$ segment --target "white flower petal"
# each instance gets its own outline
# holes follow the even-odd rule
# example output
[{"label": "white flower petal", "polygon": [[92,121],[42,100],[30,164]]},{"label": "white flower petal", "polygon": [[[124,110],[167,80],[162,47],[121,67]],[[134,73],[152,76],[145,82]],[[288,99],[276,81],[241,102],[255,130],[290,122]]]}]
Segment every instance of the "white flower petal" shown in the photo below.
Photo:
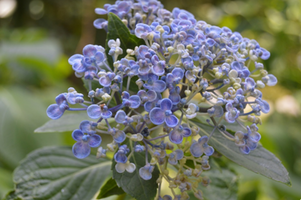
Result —
[{"label": "white flower petal", "polygon": [[133,173],[135,171],[136,167],[134,163],[128,163],[126,167],[126,171],[130,173]]}]

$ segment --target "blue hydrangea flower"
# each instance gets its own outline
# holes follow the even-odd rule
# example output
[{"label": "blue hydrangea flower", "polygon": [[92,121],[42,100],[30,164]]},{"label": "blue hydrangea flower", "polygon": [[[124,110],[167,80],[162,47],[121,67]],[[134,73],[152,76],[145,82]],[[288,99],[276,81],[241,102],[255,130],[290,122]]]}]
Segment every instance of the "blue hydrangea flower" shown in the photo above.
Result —
[{"label": "blue hydrangea flower", "polygon": [[101,117],[102,118],[107,119],[111,117],[112,116],[112,112],[110,111],[106,105],[99,105],[101,106],[94,104],[90,105],[87,109],[87,113],[89,117],[93,119],[97,119]]},{"label": "blue hydrangea flower", "polygon": [[103,53],[104,52],[98,51],[98,50],[97,46],[89,44],[90,45],[86,45],[83,49],[83,54],[84,58],[83,61],[87,64],[89,65],[94,64],[97,66],[101,65],[105,57]]},{"label": "blue hydrangea flower", "polygon": [[149,114],[150,119],[153,124],[158,125],[162,124],[165,122],[168,127],[175,127],[178,123],[179,120],[178,119],[175,115],[173,115],[171,110],[172,108],[172,102],[170,99],[164,98],[166,99],[162,99],[160,103],[160,108],[156,107],[151,110]]},{"label": "blue hydrangea flower", "polygon": [[178,86],[175,87],[170,90],[169,97],[169,99],[172,101],[173,105],[177,105],[181,100],[181,96],[179,95],[180,93],[180,87]]},{"label": "blue hydrangea flower", "polygon": [[191,135],[191,129],[187,127],[184,127],[180,125],[173,128],[173,130],[169,133],[169,137],[170,141],[174,143],[175,144],[181,144],[183,140],[183,137],[187,137]]},{"label": "blue hydrangea flower", "polygon": [[129,147],[128,149],[127,145],[122,145],[118,148],[120,149],[115,153],[114,158],[116,162],[125,163],[126,163],[128,159],[126,155],[129,151]]},{"label": "blue hydrangea flower", "polygon": [[84,95],[80,93],[77,93],[74,88],[72,88],[72,87],[68,89],[68,94],[67,92],[65,96],[68,102],[68,103],[72,104],[83,103],[84,101]]},{"label": "blue hydrangea flower", "polygon": [[94,134],[96,133],[97,123],[91,121],[85,120],[81,122],[79,127],[81,131],[82,130],[85,133],[90,134]]},{"label": "blue hydrangea flower", "polygon": [[174,151],[170,154],[169,153],[169,157],[168,162],[173,165],[174,165],[178,164],[178,160],[182,159],[184,156],[184,152],[182,150],[178,149]]},{"label": "blue hydrangea flower", "polygon": [[115,77],[115,73],[108,72],[99,79],[99,83],[104,87],[108,87],[110,86],[112,81]]},{"label": "blue hydrangea flower", "polygon": [[96,134],[90,134],[92,135],[87,134],[87,135],[82,132],[82,130],[77,129],[73,131],[72,136],[75,141],[77,141],[74,145],[73,144],[72,151],[76,158],[82,159],[86,157],[90,154],[90,147],[98,147],[100,144],[102,140],[100,136]]},{"label": "blue hydrangea flower", "polygon": [[48,107],[46,112],[48,117],[52,119],[58,119],[62,116],[65,111],[69,109],[69,104],[68,106],[67,100],[64,94],[60,94],[55,98],[56,104],[52,104]]},{"label": "blue hydrangea flower", "polygon": [[122,104],[127,107],[134,108],[138,108],[140,106],[141,102],[141,100],[139,96],[137,95],[133,95],[129,96],[131,95],[127,92],[125,90],[122,94],[123,103]]},{"label": "blue hydrangea flower", "polygon": [[147,92],[144,90],[139,90],[137,94],[141,99],[143,103],[148,101],[152,102],[153,101],[157,98],[157,94],[154,90],[150,90]]},{"label": "blue hydrangea flower", "polygon": [[108,129],[108,133],[110,133],[111,134],[113,138],[116,143],[120,143],[124,142],[124,141],[126,138],[125,132],[114,128],[110,128],[112,129]]},{"label": "blue hydrangea flower", "polygon": [[141,152],[145,151],[145,147],[141,145],[136,145],[135,148],[135,150],[133,151],[137,152]]},{"label": "blue hydrangea flower", "polygon": [[261,111],[264,113],[268,113],[270,111],[270,107],[268,103],[269,102],[267,102],[264,100],[260,99],[256,99],[255,102],[258,103],[259,106]]},{"label": "blue hydrangea flower", "polygon": [[122,124],[127,125],[133,122],[133,121],[132,117],[128,117],[126,113],[124,112],[126,111],[121,110],[117,111],[117,112],[115,116],[115,121],[118,123]]},{"label": "blue hydrangea flower", "polygon": [[238,77],[243,78],[247,78],[250,74],[250,72],[248,68],[244,66],[243,62],[239,62],[235,61],[231,63],[231,68],[237,71],[238,73]]},{"label": "blue hydrangea flower", "polygon": [[259,141],[261,137],[259,133],[257,132],[258,130],[257,126],[255,124],[248,127],[247,128],[247,133],[243,133],[242,131],[237,131],[235,134],[235,144],[239,147],[240,151],[244,154],[249,154],[251,150],[252,150],[256,149],[258,142]]},{"label": "blue hydrangea flower", "polygon": [[265,84],[269,86],[273,86],[277,84],[277,79],[274,75],[270,74],[266,75],[266,76],[262,78],[262,80]]},{"label": "blue hydrangea flower", "polygon": [[157,92],[163,92],[166,88],[166,83],[163,81],[162,80],[158,80],[158,76],[154,74],[149,74],[148,76],[147,83],[144,84],[143,87],[149,90],[153,90]]},{"label": "blue hydrangea flower", "polygon": [[208,140],[208,138],[207,136],[203,136],[197,141],[199,142],[194,141],[190,148],[190,150],[191,154],[195,157],[199,157],[203,155],[204,153],[207,156],[211,156],[214,152],[214,151],[213,147],[212,147],[207,144]]},{"label": "blue hydrangea flower", "polygon": [[235,108],[232,103],[234,102],[229,102],[226,104],[226,108],[227,112],[225,114],[225,120],[226,118],[227,122],[232,123],[234,123],[237,118],[239,117],[240,111]]},{"label": "blue hydrangea flower", "polygon": [[142,179],[146,180],[150,180],[152,177],[152,173],[154,169],[154,166],[150,165],[151,164],[146,164],[145,166],[140,168],[139,170],[139,174]]}]

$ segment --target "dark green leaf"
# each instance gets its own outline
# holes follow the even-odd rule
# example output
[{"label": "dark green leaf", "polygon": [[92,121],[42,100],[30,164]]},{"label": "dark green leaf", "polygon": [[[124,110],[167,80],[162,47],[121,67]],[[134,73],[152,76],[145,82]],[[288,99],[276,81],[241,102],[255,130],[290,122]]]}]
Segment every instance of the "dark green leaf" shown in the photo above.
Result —
[{"label": "dark green leaf", "polygon": [[157,186],[158,188],[156,181],[158,179],[159,175],[159,171],[156,165],[155,168],[152,174],[152,179],[151,179],[147,181],[142,179],[139,175],[139,169],[144,166],[145,166],[145,153],[134,153],[130,159],[130,162],[135,164],[136,165],[136,169],[133,173],[129,173],[125,171],[124,173],[118,173],[115,169],[116,162],[113,160],[112,166],[113,172],[113,177],[116,181],[117,184],[127,193],[134,197],[135,199],[140,200],[153,200],[156,194]]},{"label": "dark green leaf", "polygon": [[3,199],[4,200],[23,200],[17,196],[15,192],[16,191],[12,191],[8,193]]},{"label": "dark green leaf", "polygon": [[[210,181],[209,185],[205,188],[200,182],[198,189],[202,191],[205,200],[236,200],[237,198],[238,182],[238,178],[236,174],[231,171],[227,169],[222,169],[221,171],[217,169],[211,169],[211,170],[204,172],[202,175],[209,177]],[[195,200],[197,199],[193,196],[195,195],[189,195],[191,196],[190,200]]]},{"label": "dark green leaf", "polygon": [[91,199],[97,192],[110,173],[110,168],[111,162],[106,159],[96,159],[95,156],[90,156],[82,160],[75,158],[71,151],[71,147],[49,147],[45,148],[39,149],[29,154],[21,163],[14,173],[14,181],[16,185],[16,194],[22,198],[38,200],[56,199],[63,200],[76,200]]},{"label": "dark green leaf", "polygon": [[[290,179],[287,171],[278,158],[260,145],[254,150],[250,154],[246,155],[241,153],[235,143],[227,139],[223,136],[217,131],[215,132],[209,141],[209,144],[213,146],[219,152],[234,162],[254,172],[262,175],[272,179],[286,184],[291,185]],[[193,120],[195,121],[191,123],[201,128],[201,135],[209,135],[212,130],[212,127],[206,124]]]},{"label": "dark green leaf", "polygon": [[[109,49],[107,42],[112,39],[117,40],[115,39],[119,38],[121,43],[120,47],[123,49],[123,54],[119,56],[119,59],[124,57],[127,55],[126,50],[129,49],[133,49],[137,46],[139,46],[145,44],[144,40],[141,39],[136,37],[135,35],[131,34],[128,28],[115,14],[109,12],[108,17],[108,30],[106,46],[106,55],[107,53],[108,62],[111,68],[113,68],[113,61],[112,57],[108,55]],[[133,91],[138,91],[138,86],[134,82],[138,79],[133,78],[131,79],[130,90]],[[123,84],[125,88],[127,83],[127,78],[125,78]]]},{"label": "dark green leaf", "polygon": [[114,195],[118,195],[126,193],[121,189],[123,188],[118,187],[115,180],[112,178],[110,178],[102,187],[100,192],[97,198],[98,199],[100,199]]}]

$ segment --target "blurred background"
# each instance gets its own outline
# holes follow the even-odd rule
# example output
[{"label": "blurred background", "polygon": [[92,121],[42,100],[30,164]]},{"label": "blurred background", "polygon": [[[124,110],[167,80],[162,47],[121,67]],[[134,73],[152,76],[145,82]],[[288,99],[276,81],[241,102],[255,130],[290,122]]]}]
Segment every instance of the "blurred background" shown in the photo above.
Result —
[{"label": "blurred background", "polygon": [[[68,87],[73,86],[80,92],[85,91],[81,81],[75,77],[71,68],[67,61],[70,56],[81,51],[86,44],[92,43],[104,45],[105,35],[104,30],[96,30],[93,26],[93,21],[98,17],[94,12],[94,8],[101,7],[106,3],[111,3],[115,1],[93,0],[0,0],[0,198],[13,188],[12,175],[13,171],[18,164],[27,154],[35,149],[50,145],[73,145],[70,133],[51,133],[43,134],[33,133],[34,129],[44,124],[48,119],[45,112],[48,105],[54,103],[54,99],[59,93],[66,92]],[[279,82],[276,86],[263,89],[264,99],[270,102],[272,110],[268,115],[262,116],[263,124],[259,128],[262,136],[261,143],[278,157],[289,171],[292,182],[292,187],[269,180],[234,164],[230,166],[239,173],[239,200],[295,200],[301,198],[301,121],[300,117],[301,91],[301,0],[248,0],[240,1],[218,0],[200,0],[196,1],[178,0],[161,0],[167,10],[172,10],[174,6],[185,9],[194,14],[197,20],[203,20],[210,24],[220,26],[226,26],[241,33],[243,37],[255,39],[265,48],[271,52],[271,58],[263,62],[268,71],[276,76]]]}]

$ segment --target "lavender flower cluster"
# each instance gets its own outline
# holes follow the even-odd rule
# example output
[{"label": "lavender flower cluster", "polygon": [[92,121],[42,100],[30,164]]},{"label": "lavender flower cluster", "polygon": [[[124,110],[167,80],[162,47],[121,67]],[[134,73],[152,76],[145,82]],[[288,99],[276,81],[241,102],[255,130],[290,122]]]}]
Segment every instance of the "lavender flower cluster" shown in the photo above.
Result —
[{"label": "lavender flower cluster", "polygon": [[[114,157],[116,164],[115,168],[118,173],[128,172],[132,174],[136,169],[135,164],[129,161],[134,152],[146,152],[145,166],[139,169],[140,177],[145,180],[151,180],[155,164],[159,167],[160,174],[157,182],[159,186],[158,199],[173,199],[168,195],[162,196],[160,188],[164,179],[168,182],[175,199],[188,199],[187,191],[192,191],[197,198],[202,199],[202,193],[197,189],[198,183],[209,184],[208,180],[201,176],[202,172],[210,169],[209,158],[215,151],[208,143],[213,133],[222,135],[233,142],[243,154],[248,154],[256,148],[261,137],[257,125],[261,123],[259,116],[263,113],[268,113],[270,109],[268,103],[262,99],[262,94],[259,89],[277,84],[277,80],[275,76],[267,72],[258,60],[267,60],[271,54],[259,45],[255,40],[244,38],[237,32],[233,32],[227,27],[212,26],[203,21],[197,21],[192,14],[187,11],[176,8],[171,12],[163,8],[162,4],[156,0],[128,0],[118,1],[113,5],[105,4],[104,9],[100,8],[95,9],[96,13],[101,15],[112,13],[116,14],[129,29],[131,33],[144,40],[145,44],[126,50],[127,56],[120,58],[123,53],[119,39],[108,41],[109,52],[106,56],[104,47],[96,45],[88,45],[83,48],[83,55],[76,54],[70,57],[69,61],[77,77],[85,79],[89,83],[88,101],[84,99],[84,95],[79,93],[73,88],[69,88],[67,93],[63,93],[56,97],[56,103],[49,106],[46,114],[52,119],[59,119],[66,110],[70,111],[85,110],[90,119],[81,122],[78,129],[73,131],[72,136],[76,142],[72,149],[75,156],[81,159],[89,156],[91,147],[98,147],[101,143],[101,134],[107,134],[112,136],[112,143],[108,144],[107,148],[99,147],[97,157],[105,157],[107,151],[115,152]],[[201,115],[213,129],[209,136],[204,135],[198,138],[200,130],[190,122]],[[223,122],[240,124],[242,131],[237,131],[234,135],[228,132]],[[108,22],[104,19],[98,19],[94,21],[95,28],[107,30]],[[171,177],[167,169],[167,165],[178,165],[176,177]],[[131,88],[131,80],[135,80],[139,90],[134,92]],[[109,65],[107,56],[112,57],[114,65],[112,69]],[[92,82],[99,82],[99,88],[92,90]],[[187,160],[193,161],[195,169],[186,165]],[[175,194],[175,188],[180,189],[181,195]],[[127,137],[131,145],[123,144]],[[79,108],[70,108],[74,104]],[[247,127],[241,122],[247,122]],[[113,124],[109,121],[113,118]]]}]

